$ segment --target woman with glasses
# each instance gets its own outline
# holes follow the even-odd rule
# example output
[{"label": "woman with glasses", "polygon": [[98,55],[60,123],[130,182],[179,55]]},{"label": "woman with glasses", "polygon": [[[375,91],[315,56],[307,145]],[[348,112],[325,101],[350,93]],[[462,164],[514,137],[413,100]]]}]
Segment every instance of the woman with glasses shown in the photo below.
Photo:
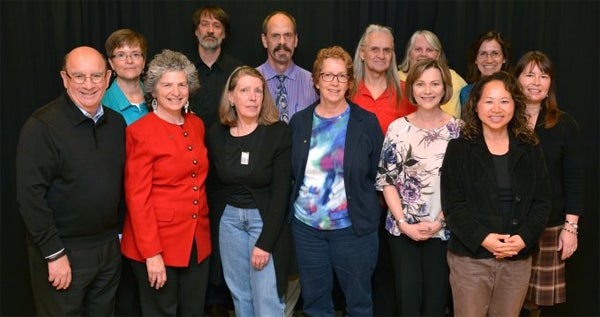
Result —
[{"label": "woman with glasses", "polygon": [[153,111],[126,128],[126,140],[125,193],[127,209],[121,247],[124,255],[130,259],[139,289],[142,314],[146,316],[204,315],[205,290],[208,281],[209,259],[211,248],[207,200],[205,192],[205,182],[208,172],[208,162],[207,151],[204,143],[205,131],[202,119],[188,112],[189,96],[199,88],[196,68],[183,54],[169,50],[164,50],[150,62],[144,81],[144,89],[152,98]]},{"label": "woman with glasses", "polygon": [[310,316],[334,316],[332,295],[334,271],[345,296],[346,313],[351,316],[373,316],[371,278],[377,259],[380,207],[374,184],[378,160],[383,140],[383,134],[375,115],[364,110],[347,99],[350,90],[354,84],[354,76],[352,60],[349,54],[339,46],[320,49],[313,67],[313,80],[321,98],[312,105],[293,116],[290,122],[292,133],[292,193],[289,219],[292,223],[292,229],[300,275],[303,301],[303,311]]},{"label": "woman with glasses", "polygon": [[499,71],[508,71],[511,59],[511,54],[510,43],[498,32],[493,30],[482,34],[475,40],[469,48],[467,54],[467,66],[468,70],[466,79],[469,84],[460,90],[460,102],[462,108],[467,102],[474,83],[482,76],[487,76]]},{"label": "woman with glasses", "polygon": [[143,91],[143,85],[140,78],[145,66],[145,58],[147,51],[147,43],[145,37],[141,34],[130,29],[120,29],[113,32],[107,39],[105,45],[106,53],[108,57],[108,61],[116,77],[106,92],[102,100],[102,104],[120,113],[124,118],[128,125],[132,123],[144,115],[148,113]]},{"label": "woman with glasses", "polygon": [[[405,56],[403,61],[398,67],[400,80],[405,81],[409,70],[415,65],[417,61],[428,58],[437,60],[443,64],[447,64],[447,60],[441,43],[436,34],[428,30],[418,30],[413,33],[406,46]],[[449,69],[451,77],[452,87],[453,91],[452,96],[449,101],[441,105],[441,110],[459,119],[461,115],[461,108],[459,100],[459,93],[462,88],[468,84],[464,80],[454,69]]]}]

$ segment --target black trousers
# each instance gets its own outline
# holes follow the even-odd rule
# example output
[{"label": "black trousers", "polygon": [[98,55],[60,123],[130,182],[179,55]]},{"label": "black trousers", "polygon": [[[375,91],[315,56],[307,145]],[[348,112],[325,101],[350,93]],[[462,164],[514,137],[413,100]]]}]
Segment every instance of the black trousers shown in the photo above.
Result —
[{"label": "black trousers", "polygon": [[204,316],[204,312],[206,289],[208,281],[209,263],[208,257],[200,263],[196,263],[197,253],[194,243],[188,267],[166,267],[167,280],[164,286],[158,290],[150,286],[146,264],[141,262],[131,261],[131,265],[136,278],[139,289],[141,310],[143,316]]},{"label": "black trousers", "polygon": [[66,290],[56,290],[48,280],[48,265],[37,246],[28,240],[29,265],[34,298],[37,315],[50,316],[114,316],[115,296],[119,281],[121,261],[120,256],[120,245],[116,235],[113,241],[97,247],[78,250],[66,250],[72,273],[72,283]]}]

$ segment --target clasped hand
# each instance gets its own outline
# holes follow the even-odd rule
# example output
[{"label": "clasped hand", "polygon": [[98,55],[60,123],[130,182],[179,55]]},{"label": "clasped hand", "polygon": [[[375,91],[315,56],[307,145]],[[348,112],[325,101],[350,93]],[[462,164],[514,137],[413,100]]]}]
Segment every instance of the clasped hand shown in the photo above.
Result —
[{"label": "clasped hand", "polygon": [[494,255],[498,259],[515,256],[525,247],[525,243],[519,235],[515,235],[511,236],[507,234],[503,234],[489,233],[483,241],[481,245]]}]

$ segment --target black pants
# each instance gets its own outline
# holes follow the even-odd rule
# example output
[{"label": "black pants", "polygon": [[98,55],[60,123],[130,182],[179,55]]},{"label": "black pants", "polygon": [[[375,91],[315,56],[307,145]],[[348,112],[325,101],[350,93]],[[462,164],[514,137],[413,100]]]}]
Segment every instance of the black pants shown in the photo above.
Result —
[{"label": "black pants", "polygon": [[119,281],[120,269],[121,262],[119,241],[115,235],[115,240],[97,247],[78,250],[67,250],[67,256],[70,263],[72,274],[72,283],[66,290],[56,290],[48,280],[48,265],[37,246],[28,241],[28,249],[31,279],[37,315],[52,316],[79,316],[83,315],[92,316],[114,316],[115,296]]},{"label": "black pants", "polygon": [[131,261],[131,265],[136,278],[139,289],[141,310],[144,316],[204,316],[205,296],[208,279],[209,263],[208,257],[200,263],[196,263],[197,254],[196,248],[194,244],[188,267],[166,267],[167,280],[164,286],[158,290],[150,286],[146,264],[135,261]]}]

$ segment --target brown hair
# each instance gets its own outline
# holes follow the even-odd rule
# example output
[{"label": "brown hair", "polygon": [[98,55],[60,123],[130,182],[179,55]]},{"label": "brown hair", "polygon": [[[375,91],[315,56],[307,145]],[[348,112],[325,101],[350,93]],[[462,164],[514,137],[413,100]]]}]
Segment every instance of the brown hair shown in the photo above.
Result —
[{"label": "brown hair", "polygon": [[219,116],[220,122],[224,125],[231,127],[237,126],[238,117],[234,105],[229,103],[228,93],[233,92],[242,76],[251,76],[260,79],[262,83],[263,97],[261,108],[258,119],[258,125],[270,125],[278,121],[279,121],[279,112],[272,98],[265,80],[261,73],[254,68],[247,66],[240,66],[234,70],[228,79],[221,97],[219,108]]},{"label": "brown hair", "polygon": [[219,21],[223,25],[225,32],[225,37],[229,36],[230,24],[229,19],[227,13],[220,7],[213,5],[206,5],[195,11],[192,17],[193,25],[195,30],[199,24],[202,17],[204,15],[211,17]]},{"label": "brown hair", "polygon": [[475,63],[481,46],[485,41],[496,41],[500,45],[505,63],[504,61],[501,67],[501,71],[509,71],[512,56],[509,41],[502,37],[501,33],[493,30],[492,30],[482,34],[472,43],[467,52],[467,73],[466,82],[473,83],[481,77],[481,72]]},{"label": "brown hair", "polygon": [[528,117],[526,113],[526,108],[523,95],[521,91],[517,79],[511,74],[504,71],[500,71],[488,76],[481,77],[474,85],[471,93],[471,97],[463,110],[462,119],[465,123],[461,131],[462,137],[468,140],[470,140],[482,134],[482,123],[477,113],[477,105],[481,97],[484,87],[489,83],[493,81],[499,81],[503,83],[506,90],[510,93],[514,103],[514,114],[508,124],[508,128],[516,138],[524,142],[532,144],[538,144],[538,139],[534,132],[528,126]]},{"label": "brown hair", "polygon": [[130,29],[119,29],[110,34],[105,43],[105,48],[108,59],[113,55],[114,50],[118,48],[126,45],[130,46],[134,46],[139,45],[139,46],[144,57],[148,56],[147,55],[147,42],[145,38],[142,34]]},{"label": "brown hair", "polygon": [[444,94],[442,97],[438,106],[447,103],[451,98],[453,93],[451,77],[448,67],[444,64],[434,59],[425,59],[418,62],[409,69],[405,83],[405,91],[409,102],[416,105],[417,103],[414,97],[413,89],[413,85],[422,75],[427,69],[434,68],[440,71],[441,76],[444,87]]},{"label": "brown hair", "polygon": [[312,74],[313,82],[315,85],[320,82],[320,76],[322,69],[324,60],[329,58],[342,60],[344,63],[347,71],[348,81],[348,88],[345,94],[346,97],[348,97],[350,92],[353,88],[355,83],[353,66],[353,62],[351,56],[342,47],[338,46],[331,46],[333,47],[322,48],[317,54],[316,60],[314,61]]},{"label": "brown hair", "polygon": [[555,74],[554,67],[550,59],[543,53],[539,51],[531,51],[526,53],[520,58],[515,67],[514,73],[517,78],[525,71],[529,71],[532,66],[538,66],[541,71],[549,76],[551,81],[547,97],[541,102],[541,107],[545,110],[544,125],[544,129],[552,128],[558,121],[563,112],[558,107],[555,91],[555,83],[554,78]]}]

